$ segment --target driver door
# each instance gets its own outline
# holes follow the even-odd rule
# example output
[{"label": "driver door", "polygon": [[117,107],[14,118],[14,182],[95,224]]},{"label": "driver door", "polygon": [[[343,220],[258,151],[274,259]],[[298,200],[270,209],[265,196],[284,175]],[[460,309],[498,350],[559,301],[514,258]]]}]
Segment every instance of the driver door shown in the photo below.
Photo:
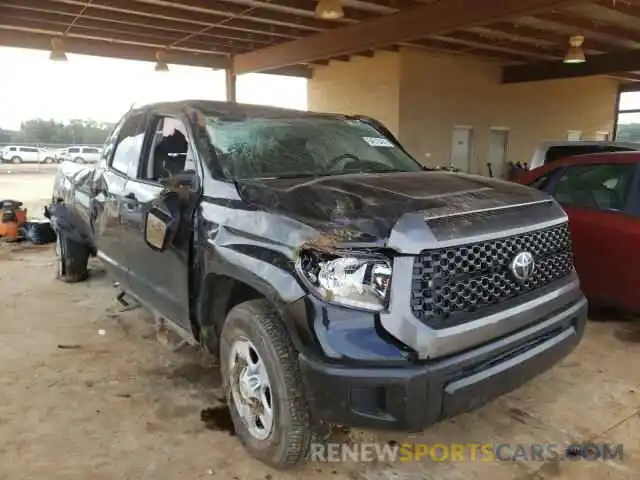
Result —
[{"label": "driver door", "polygon": [[[145,303],[164,317],[190,332],[189,303],[189,259],[194,212],[199,196],[198,177],[188,132],[184,122],[178,118],[166,115],[154,115],[148,128],[146,143],[148,147],[143,155],[135,177],[130,177],[125,187],[123,214],[123,241],[128,248],[129,283],[135,294]],[[147,243],[145,235],[147,214],[152,210],[161,212],[175,221],[175,233],[162,251],[153,248]],[[189,184],[180,189],[179,201],[172,182],[172,178]],[[175,142],[176,138],[185,140]]]}]

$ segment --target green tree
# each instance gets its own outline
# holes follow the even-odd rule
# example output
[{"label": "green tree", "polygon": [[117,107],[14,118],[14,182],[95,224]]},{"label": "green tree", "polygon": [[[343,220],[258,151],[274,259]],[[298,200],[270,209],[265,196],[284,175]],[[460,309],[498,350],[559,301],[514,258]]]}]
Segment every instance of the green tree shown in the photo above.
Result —
[{"label": "green tree", "polygon": [[67,123],[58,122],[52,119],[46,120],[37,118],[23,122],[19,131],[13,133],[9,135],[9,139],[3,142],[22,143],[49,144],[61,144],[65,145],[78,144],[102,144],[113,127],[113,125],[108,123],[99,123],[93,120],[74,119]]},{"label": "green tree", "polygon": [[616,140],[623,141],[640,142],[640,123],[634,123],[630,124],[620,124],[617,129],[616,136]]}]

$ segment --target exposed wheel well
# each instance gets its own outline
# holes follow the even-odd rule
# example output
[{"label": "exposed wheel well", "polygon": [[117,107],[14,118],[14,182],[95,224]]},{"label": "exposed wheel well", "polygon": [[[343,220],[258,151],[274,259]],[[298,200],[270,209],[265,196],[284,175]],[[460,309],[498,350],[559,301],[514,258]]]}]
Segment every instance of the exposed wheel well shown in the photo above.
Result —
[{"label": "exposed wheel well", "polygon": [[234,281],[234,285],[231,292],[226,304],[225,317],[231,309],[237,305],[246,301],[265,297],[259,292],[252,287],[242,282]]},{"label": "exposed wheel well", "polygon": [[250,285],[226,276],[213,274],[206,277],[200,296],[199,319],[201,326],[201,343],[210,353],[217,354],[218,342],[226,316],[231,309],[237,305],[246,301],[265,297]]}]

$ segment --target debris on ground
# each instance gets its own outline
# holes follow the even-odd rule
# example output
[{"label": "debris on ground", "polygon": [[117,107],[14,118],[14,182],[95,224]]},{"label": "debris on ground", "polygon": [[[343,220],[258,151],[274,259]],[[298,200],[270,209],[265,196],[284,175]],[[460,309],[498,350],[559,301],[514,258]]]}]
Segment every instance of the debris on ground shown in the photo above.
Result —
[{"label": "debris on ground", "polygon": [[30,220],[23,223],[20,228],[20,234],[22,239],[36,245],[41,245],[56,242],[56,234],[49,221],[47,220]]}]

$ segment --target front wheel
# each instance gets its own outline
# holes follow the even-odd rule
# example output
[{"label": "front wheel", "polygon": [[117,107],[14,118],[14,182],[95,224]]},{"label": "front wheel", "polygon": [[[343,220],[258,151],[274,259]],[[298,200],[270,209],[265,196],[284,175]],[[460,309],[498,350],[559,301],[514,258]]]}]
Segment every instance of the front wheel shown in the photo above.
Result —
[{"label": "front wheel", "polygon": [[18,156],[16,156],[12,158],[11,161],[13,164],[20,164],[24,161]]},{"label": "front wheel", "polygon": [[280,469],[294,466],[306,460],[314,433],[310,412],[304,391],[296,353],[286,330],[272,306],[265,300],[251,300],[235,306],[228,314],[221,336],[220,349],[220,362],[226,396],[237,436],[252,455],[270,466]]},{"label": "front wheel", "polygon": [[86,246],[69,239],[61,233],[57,233],[56,244],[56,278],[67,283],[75,283],[83,281],[88,278],[88,268],[89,250]]},{"label": "front wheel", "polygon": [[74,160],[75,163],[84,164],[85,162],[84,158],[80,157],[76,157]]}]

